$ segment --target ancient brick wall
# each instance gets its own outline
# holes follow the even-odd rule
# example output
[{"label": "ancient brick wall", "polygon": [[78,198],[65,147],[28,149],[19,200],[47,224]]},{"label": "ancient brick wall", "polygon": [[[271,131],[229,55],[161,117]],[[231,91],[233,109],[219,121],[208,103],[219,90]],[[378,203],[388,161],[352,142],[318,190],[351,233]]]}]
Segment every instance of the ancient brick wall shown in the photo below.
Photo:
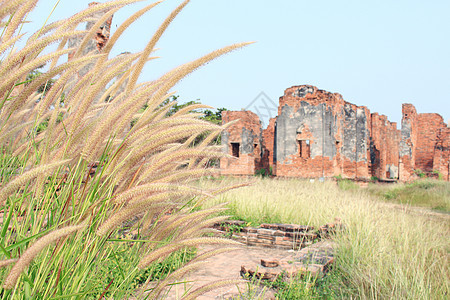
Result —
[{"label": "ancient brick wall", "polygon": [[286,90],[280,101],[275,130],[275,137],[276,150],[274,160],[276,164],[276,175],[291,177],[328,177],[340,175],[351,178],[370,177],[368,170],[369,163],[368,154],[369,120],[370,113],[368,109],[344,101],[341,95],[327,92],[312,86],[295,86]]},{"label": "ancient brick wall", "polygon": [[403,104],[402,109],[403,114],[401,131],[397,129],[397,124],[388,120],[386,116],[370,112],[367,107],[353,104],[345,101],[340,94],[327,92],[310,85],[301,85],[286,89],[284,95],[279,99],[278,116],[270,120],[268,128],[262,130],[258,116],[247,111],[235,112],[226,112],[223,120],[224,124],[232,120],[242,119],[223,133],[224,151],[233,156],[232,144],[248,144],[240,157],[221,160],[223,174],[251,175],[259,168],[267,169],[271,167],[275,176],[312,178],[337,176],[365,180],[373,176],[383,179],[399,179],[403,181],[409,181],[417,177],[415,174],[418,169],[436,177],[438,173],[448,181],[449,168],[450,131],[439,114],[417,114],[415,107],[411,104]]},{"label": "ancient brick wall", "polygon": [[399,145],[401,134],[399,130],[397,130],[397,124],[389,121],[385,115],[380,115],[374,112],[371,116],[371,133],[370,138],[371,172],[372,176],[382,179],[395,179],[399,177]]},{"label": "ancient brick wall", "polygon": [[449,172],[449,129],[439,114],[431,113],[417,114],[415,107],[411,104],[403,104],[402,111],[403,115],[402,119],[402,123],[400,147],[400,180],[405,181],[409,181],[417,178],[416,172],[423,173],[431,176],[434,171],[441,175],[442,179],[449,180],[448,176]]},{"label": "ancient brick wall", "polygon": [[262,168],[268,170],[272,170],[272,174],[276,174],[275,166],[273,158],[274,158],[274,154],[275,138],[274,140],[275,134],[275,126],[276,118],[270,118],[268,126],[266,129],[263,129],[262,136],[262,145],[263,151],[262,164]]},{"label": "ancient brick wall", "polygon": [[330,235],[343,228],[341,221],[337,218],[334,222],[325,224],[316,229],[312,226],[292,224],[262,224],[257,227],[247,227],[244,221],[232,220],[214,224],[213,228],[217,230],[217,236],[226,236],[239,241],[249,246],[259,246],[289,249],[300,249],[312,244],[319,239],[329,238]]},{"label": "ancient brick wall", "polygon": [[437,133],[433,159],[433,171],[438,172],[438,176],[445,180],[450,181],[450,130],[449,126],[444,128],[440,128]]},{"label": "ancient brick wall", "polygon": [[428,113],[424,114],[419,114],[417,118],[417,141],[416,148],[415,165],[415,169],[419,169],[426,172],[433,172],[433,155],[435,147],[437,141],[437,137],[439,130],[446,127],[442,117],[440,115],[432,113]]},{"label": "ancient brick wall", "polygon": [[402,105],[402,117],[401,138],[399,150],[399,179],[402,181],[409,181],[415,179],[414,167],[415,169],[415,147],[417,140],[417,113],[415,107],[411,104],[406,103]]},{"label": "ancient brick wall", "polygon": [[230,156],[220,160],[220,166],[222,170],[221,174],[246,175],[253,175],[257,169],[261,167],[261,163],[262,151],[261,146],[262,134],[261,123],[258,116],[254,113],[250,111],[222,111],[222,120],[223,124],[236,120],[240,120],[222,133],[221,139],[222,143],[223,151]]}]

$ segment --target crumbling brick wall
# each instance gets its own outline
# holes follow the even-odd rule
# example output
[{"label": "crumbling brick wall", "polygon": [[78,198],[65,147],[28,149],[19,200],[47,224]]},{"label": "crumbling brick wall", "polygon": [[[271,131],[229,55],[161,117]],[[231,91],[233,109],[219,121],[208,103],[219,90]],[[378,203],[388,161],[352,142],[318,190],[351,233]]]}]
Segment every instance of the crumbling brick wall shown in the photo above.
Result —
[{"label": "crumbling brick wall", "polygon": [[417,124],[418,128],[417,133],[417,143],[416,147],[415,168],[427,172],[433,172],[433,155],[435,147],[437,141],[437,137],[439,130],[446,127],[442,117],[440,115],[433,113],[427,113],[425,114],[419,114],[417,120]]},{"label": "crumbling brick wall", "polygon": [[276,175],[291,177],[328,177],[340,175],[344,177],[355,178],[369,178],[369,159],[368,152],[370,111],[365,107],[359,107],[343,100],[341,95],[320,90],[313,86],[304,85],[288,88],[280,99],[279,108],[275,130],[275,136],[276,150],[274,160],[276,164]]},{"label": "crumbling brick wall", "polygon": [[223,151],[230,156],[220,160],[220,166],[222,170],[222,174],[245,175],[253,175],[257,169],[261,167],[262,148],[261,145],[262,134],[261,123],[258,116],[254,113],[250,111],[222,111],[222,122],[225,124],[232,121],[239,120],[238,122],[234,124],[222,133],[221,139],[222,143]]},{"label": "crumbling brick wall", "polygon": [[433,162],[433,171],[438,172],[438,176],[447,181],[450,181],[450,128],[448,127],[438,129],[436,137],[436,142],[434,151]]},{"label": "crumbling brick wall", "polygon": [[417,143],[417,113],[415,107],[411,104],[406,103],[402,105],[402,116],[401,139],[399,151],[399,179],[402,181],[409,181],[415,178],[414,172],[415,166],[415,146]]},{"label": "crumbling brick wall", "polygon": [[232,156],[231,143],[244,143],[242,137],[249,136],[244,129],[252,131],[249,145],[253,143],[255,149],[259,146],[258,151],[247,150],[242,157],[233,160],[223,159],[221,165],[224,174],[252,175],[259,168],[271,168],[275,176],[312,178],[338,176],[366,180],[373,176],[383,179],[398,179],[408,181],[415,178],[415,170],[420,169],[431,174],[433,171],[448,179],[449,172],[450,131],[439,114],[417,114],[415,107],[411,104],[403,104],[402,109],[403,114],[401,131],[397,129],[397,124],[388,120],[386,116],[370,112],[367,107],[353,104],[345,101],[340,94],[327,92],[310,85],[301,85],[286,89],[284,95],[279,99],[278,116],[270,120],[268,128],[262,130],[258,117],[249,111],[227,112],[223,120],[224,124],[232,120],[242,119],[223,133],[224,151]]},{"label": "crumbling brick wall", "polygon": [[385,115],[380,115],[374,112],[371,116],[370,152],[371,156],[371,172],[372,176],[382,179],[397,179],[399,176],[399,145],[401,133],[397,128],[397,124],[394,122],[390,122]]},{"label": "crumbling brick wall", "polygon": [[261,165],[262,169],[263,168],[273,175],[276,173],[275,166],[273,158],[274,158],[274,150],[275,152],[274,146],[275,126],[276,118],[270,118],[268,126],[266,129],[263,129],[262,136],[262,143],[263,155]]},{"label": "crumbling brick wall", "polygon": [[432,113],[417,114],[415,107],[411,104],[403,104],[402,111],[403,115],[402,120],[402,131],[400,146],[400,180],[407,181],[417,178],[416,173],[422,173],[430,176],[433,172],[440,174],[442,178],[448,181],[449,167],[449,148],[450,130],[444,122],[442,117],[438,114]]}]

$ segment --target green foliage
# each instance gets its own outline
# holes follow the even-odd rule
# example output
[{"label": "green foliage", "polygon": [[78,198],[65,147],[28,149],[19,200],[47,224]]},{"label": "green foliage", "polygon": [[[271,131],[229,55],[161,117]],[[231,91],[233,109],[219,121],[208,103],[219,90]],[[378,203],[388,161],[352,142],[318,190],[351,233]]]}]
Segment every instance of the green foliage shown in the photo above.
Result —
[{"label": "green foliage", "polygon": [[280,299],[292,300],[301,299],[335,299],[340,298],[337,291],[339,291],[334,274],[329,274],[325,277],[317,278],[310,275],[312,274],[308,274],[305,276],[298,276],[292,279],[283,279],[279,278],[273,283],[272,288],[276,288],[277,292],[276,296]]},{"label": "green foliage", "polygon": [[263,177],[267,176],[267,170],[263,168],[259,169],[255,171],[255,176],[258,176]]},{"label": "green foliage", "polygon": [[414,169],[415,174],[420,178],[425,178],[426,176],[426,175],[422,170],[418,169],[416,169],[415,171]]},{"label": "green foliage", "polygon": [[[191,100],[184,103],[179,104],[177,101],[180,96],[178,95],[173,95],[168,98],[163,102],[161,103],[160,107],[163,107],[167,105],[171,105],[171,107],[167,113],[167,116],[171,116],[183,108],[197,104],[202,104],[198,98],[196,101]],[[228,110],[225,108],[218,108],[214,110],[206,109],[198,109],[192,110],[192,112],[205,114],[201,119],[208,121],[217,125],[222,125],[222,112]],[[143,111],[146,107],[145,105]]]},{"label": "green foliage", "polygon": [[356,183],[349,179],[341,179],[343,180],[338,180],[338,182],[337,183],[339,188],[345,191],[350,190],[358,190],[359,188],[359,187]]},{"label": "green foliage", "polygon": [[[26,79],[26,83],[27,85],[29,84],[43,74],[42,72],[38,71],[38,69],[40,69],[44,68],[44,65],[41,65],[36,69],[32,71],[27,75]],[[57,80],[53,79],[50,79],[40,86],[38,87],[37,92],[40,93],[45,93],[49,91],[55,82]]]},{"label": "green foliage", "polygon": [[236,233],[240,233],[244,227],[250,226],[251,223],[241,224],[234,224],[224,223],[220,225],[225,228],[226,228],[226,233],[227,231],[226,237],[230,238]]},{"label": "green foliage", "polygon": [[255,176],[265,177],[269,177],[273,175],[273,169],[271,165],[268,170],[264,168],[259,169],[255,171]]},{"label": "green foliage", "polygon": [[[195,257],[196,251],[194,248],[177,251],[171,254],[161,262],[154,263],[150,267],[134,272],[132,268],[137,262],[136,255],[130,255],[130,246],[123,244],[115,253],[111,253],[110,257],[105,260],[105,264],[101,265],[100,273],[105,274],[104,278],[99,278],[99,282],[93,285],[95,289],[89,294],[89,298],[96,299],[103,293],[105,287],[112,281],[111,287],[107,290],[113,290],[121,287],[113,282],[129,282],[128,289],[133,290],[137,289],[150,280],[153,281],[161,280],[165,278],[171,273],[178,269]],[[104,295],[108,297],[112,296],[112,292],[108,292]],[[134,275],[130,277],[130,273]]]},{"label": "green foliage", "polygon": [[438,180],[443,180],[443,174],[441,173],[437,170],[433,170],[433,172],[432,173],[437,175],[438,176]]},{"label": "green foliage", "polygon": [[207,109],[202,112],[206,115],[202,118],[215,124],[220,125],[222,124],[222,112],[228,110],[225,108],[217,108],[216,111],[214,111]]},{"label": "green foliage", "polygon": [[[269,289],[275,290],[277,299],[290,300],[305,299],[332,299],[343,298],[344,294],[342,290],[340,292],[338,283],[339,277],[331,270],[325,277],[315,277],[310,273],[297,275],[293,279],[284,273],[277,277],[275,281],[262,280],[248,274],[244,274],[244,277],[249,281],[248,292],[240,297],[242,299],[264,299],[265,291]],[[266,289],[261,289],[262,285]]]},{"label": "green foliage", "polygon": [[[48,126],[48,121],[49,123],[50,118],[46,118],[45,120],[38,125],[37,124],[36,130],[36,134],[38,134],[45,130]],[[63,113],[59,113],[57,118],[56,122],[59,123],[63,120]]]},{"label": "green foliage", "polygon": [[393,202],[415,206],[428,207],[439,211],[450,212],[450,183],[444,181],[432,179],[421,179],[410,183],[402,184],[402,183],[390,185],[370,184],[368,190],[370,193],[380,197],[388,201]]}]

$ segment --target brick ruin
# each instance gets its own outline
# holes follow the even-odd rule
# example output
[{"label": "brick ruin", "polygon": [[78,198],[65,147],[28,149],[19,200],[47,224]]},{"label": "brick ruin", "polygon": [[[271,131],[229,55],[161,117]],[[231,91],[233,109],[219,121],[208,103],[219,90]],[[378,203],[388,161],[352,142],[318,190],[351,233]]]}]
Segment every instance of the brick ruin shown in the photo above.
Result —
[{"label": "brick ruin", "polygon": [[413,104],[403,104],[401,130],[397,130],[397,124],[388,120],[386,116],[373,113],[365,106],[359,106],[345,101],[340,94],[328,92],[309,85],[289,87],[279,100],[278,115],[270,120],[267,128],[263,130],[259,117],[251,111],[223,111],[223,125],[233,121],[222,134],[223,151],[230,155],[220,160],[221,173],[225,175],[252,175],[262,169],[269,171],[275,176],[290,177],[315,178],[339,176],[359,180],[368,180],[374,177],[384,180],[410,181],[416,178],[418,173],[433,177],[439,176],[443,179],[449,181],[450,129],[439,114],[431,113],[418,114]]},{"label": "brick ruin", "polygon": [[[97,54],[101,52],[109,40],[111,33],[111,26],[113,18],[112,14],[106,21],[97,28],[95,35],[86,43],[81,51],[81,57],[90,54]],[[107,10],[103,10],[92,14],[86,23],[85,30],[88,31],[103,17]],[[74,78],[81,78],[94,68],[95,60],[88,63],[75,74]],[[77,35],[79,36],[72,37],[68,39],[68,48],[77,48],[81,45],[85,35]],[[113,96],[123,92],[128,83],[128,79],[125,79],[110,98],[108,100],[115,98]],[[75,56],[76,49],[68,54],[68,60],[70,61]],[[100,2],[89,2],[89,7],[101,4]],[[116,82],[125,74],[124,73],[122,73],[115,77]],[[127,55],[132,54],[129,52],[124,52],[118,55]],[[67,89],[70,90],[73,83],[69,84]],[[131,66],[131,61],[128,67],[129,69]]]},{"label": "brick ruin", "polygon": [[[93,39],[89,40],[83,50],[81,55],[83,56],[93,52],[100,52],[108,41],[110,36],[110,32],[113,16],[111,16],[97,29],[96,34]],[[105,11],[101,12],[98,12],[91,16],[90,20],[86,24],[85,30],[89,31],[95,24],[105,13]],[[78,47],[81,43],[84,37],[85,36],[82,35],[74,37],[68,39],[68,48]],[[91,7],[100,4],[99,2],[92,2],[88,4],[90,8]],[[68,59],[71,60],[76,52],[72,52],[68,54]],[[85,74],[80,74],[80,77],[84,75]]]}]

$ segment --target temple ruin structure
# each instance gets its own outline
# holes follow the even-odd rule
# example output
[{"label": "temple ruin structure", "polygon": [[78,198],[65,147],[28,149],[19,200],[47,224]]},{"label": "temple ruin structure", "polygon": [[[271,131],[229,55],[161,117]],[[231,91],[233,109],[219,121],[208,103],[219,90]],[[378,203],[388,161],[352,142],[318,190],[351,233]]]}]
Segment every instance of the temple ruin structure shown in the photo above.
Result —
[{"label": "temple ruin structure", "polygon": [[403,104],[401,130],[397,130],[397,124],[388,120],[386,116],[373,113],[366,107],[346,102],[340,94],[328,92],[309,85],[289,87],[279,100],[278,115],[270,120],[268,127],[263,130],[259,117],[251,111],[224,111],[222,115],[224,124],[236,121],[222,133],[222,148],[229,156],[221,159],[220,164],[222,175],[252,175],[262,170],[277,176],[289,177],[320,178],[336,176],[361,180],[368,180],[375,177],[384,180],[410,181],[420,175],[438,177],[449,181],[450,129],[438,113],[417,113],[413,104]]}]

